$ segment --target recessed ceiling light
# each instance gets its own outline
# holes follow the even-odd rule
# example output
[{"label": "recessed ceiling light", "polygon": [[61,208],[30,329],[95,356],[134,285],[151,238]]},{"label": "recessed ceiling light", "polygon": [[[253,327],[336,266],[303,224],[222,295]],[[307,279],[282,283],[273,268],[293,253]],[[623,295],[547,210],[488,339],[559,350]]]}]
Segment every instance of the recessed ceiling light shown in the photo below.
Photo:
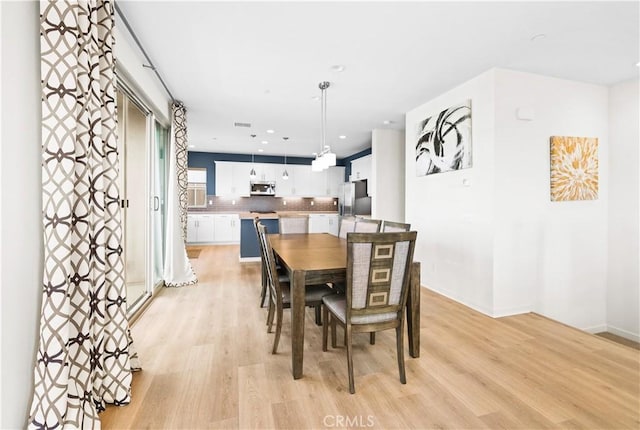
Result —
[{"label": "recessed ceiling light", "polygon": [[262,153],[263,151],[264,153],[264,150],[260,148],[259,150],[258,148],[258,152]]},{"label": "recessed ceiling light", "polygon": [[271,134],[275,133],[276,132],[272,129],[268,129],[267,131],[266,129],[266,133]]},{"label": "recessed ceiling light", "polygon": [[330,70],[334,72],[342,72],[347,68],[343,65],[334,65],[330,67]]},{"label": "recessed ceiling light", "polygon": [[191,144],[192,145],[188,145],[189,148],[195,148],[195,145]]},{"label": "recessed ceiling light", "polygon": [[268,144],[268,141],[264,140],[260,142],[265,145]]},{"label": "recessed ceiling light", "polygon": [[312,98],[311,96],[312,100],[316,101],[320,100],[320,97],[318,96],[313,96]]},{"label": "recessed ceiling light", "polygon": [[391,120],[385,120],[384,119],[383,124],[387,125],[394,124],[395,122]]},{"label": "recessed ceiling light", "polygon": [[540,33],[535,35],[530,38],[530,41],[533,42],[544,39],[546,36],[546,34]]},{"label": "recessed ceiling light", "polygon": [[640,67],[640,62],[639,62],[635,64],[637,65],[636,66]]},{"label": "recessed ceiling light", "polygon": [[212,140],[217,140],[217,138],[216,137],[212,137]]},{"label": "recessed ceiling light", "polygon": [[346,136],[345,135],[341,135],[337,137],[339,137],[339,139],[346,139]]}]

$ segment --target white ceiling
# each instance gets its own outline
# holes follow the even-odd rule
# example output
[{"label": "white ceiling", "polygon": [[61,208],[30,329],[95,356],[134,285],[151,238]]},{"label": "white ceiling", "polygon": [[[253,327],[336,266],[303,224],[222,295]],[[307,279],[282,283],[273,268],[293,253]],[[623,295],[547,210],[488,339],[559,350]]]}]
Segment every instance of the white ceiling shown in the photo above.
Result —
[{"label": "white ceiling", "polygon": [[[373,128],[404,128],[404,113],[457,85],[495,66],[598,84],[611,84],[638,77],[640,56],[639,2],[220,2],[117,1],[120,8],[175,98],[184,102],[187,109],[188,137],[194,151],[252,153],[263,147],[265,155],[292,155],[309,156],[320,148],[320,108],[318,83],[326,79],[332,85],[327,91],[327,141],[340,158],[370,147]],[[251,129],[234,127],[234,122],[251,122]],[[331,70],[332,65],[344,65],[347,69],[340,74]],[[276,130],[273,135],[266,134],[267,129]],[[282,137],[290,137],[286,146]],[[395,124],[383,125],[387,119]]]}]

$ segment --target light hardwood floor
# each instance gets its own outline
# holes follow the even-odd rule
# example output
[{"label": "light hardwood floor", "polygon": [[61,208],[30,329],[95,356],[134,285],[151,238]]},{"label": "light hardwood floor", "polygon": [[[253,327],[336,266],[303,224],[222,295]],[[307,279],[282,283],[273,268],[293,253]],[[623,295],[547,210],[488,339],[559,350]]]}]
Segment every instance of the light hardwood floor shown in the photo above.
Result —
[{"label": "light hardwood floor", "polygon": [[238,246],[205,247],[197,260],[191,260],[201,282],[195,286],[163,290],[131,328],[144,369],[134,375],[131,405],[109,407],[101,414],[103,429],[316,428],[475,428],[540,429],[545,428],[636,429],[640,428],[640,351],[574,329],[534,314],[492,319],[423,288],[422,295],[421,336],[421,358],[413,359],[406,353],[407,385],[400,384],[395,356],[395,336],[393,330],[377,334],[376,345],[369,345],[366,333],[355,337],[354,355],[356,394],[348,394],[346,353],[343,347],[321,352],[321,328],[315,325],[312,309],[307,312],[303,379],[295,380],[291,377],[290,314],[286,312],[278,355],[270,355],[273,334],[266,334],[266,310],[259,308],[259,263],[237,263]]}]

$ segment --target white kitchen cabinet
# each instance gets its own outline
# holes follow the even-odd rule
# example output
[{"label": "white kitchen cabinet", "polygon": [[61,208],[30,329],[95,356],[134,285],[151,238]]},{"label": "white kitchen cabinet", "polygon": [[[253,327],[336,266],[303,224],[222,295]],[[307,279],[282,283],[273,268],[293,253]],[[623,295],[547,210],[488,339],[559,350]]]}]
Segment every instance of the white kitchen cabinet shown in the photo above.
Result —
[{"label": "white kitchen cabinet", "polygon": [[[280,166],[273,163],[255,163],[253,165],[255,169],[256,173],[256,177],[253,181],[266,181],[271,182],[276,180],[276,166]],[[251,167],[249,167],[250,172]]]},{"label": "white kitchen cabinet", "polygon": [[329,233],[337,236],[339,228],[339,219],[337,214],[309,214],[309,233]]},{"label": "white kitchen cabinet", "polygon": [[327,171],[317,172],[313,172],[310,165],[295,165],[295,175],[294,196],[303,197],[321,197],[326,196]]},{"label": "white kitchen cabinet", "polygon": [[[296,180],[295,175],[295,170],[292,165],[275,165],[280,169],[276,171],[276,197],[286,197],[294,195],[295,184]],[[286,181],[282,178],[282,174],[286,167],[289,177]]]},{"label": "white kitchen cabinet", "polygon": [[187,175],[188,173],[188,183],[202,183],[207,184],[207,168],[188,168]]},{"label": "white kitchen cabinet", "polygon": [[215,231],[214,216],[206,214],[189,214],[187,218],[187,243],[207,243],[214,242],[215,238]]},{"label": "white kitchen cabinet", "polygon": [[341,166],[330,167],[327,171],[326,186],[326,197],[338,197],[339,195],[340,185],[344,183],[345,168]]},{"label": "white kitchen cabinet", "polygon": [[367,179],[371,178],[372,163],[372,159],[371,155],[368,155],[351,161],[351,170],[350,181],[355,181]]},{"label": "white kitchen cabinet", "polygon": [[213,214],[215,227],[214,242],[217,243],[239,243],[240,235],[240,219],[238,214]]},{"label": "white kitchen cabinet", "polygon": [[249,175],[251,168],[251,163],[241,163],[235,162],[215,161],[216,170],[215,174],[216,180],[215,190],[216,196],[243,197],[248,197],[250,193],[250,180]]}]

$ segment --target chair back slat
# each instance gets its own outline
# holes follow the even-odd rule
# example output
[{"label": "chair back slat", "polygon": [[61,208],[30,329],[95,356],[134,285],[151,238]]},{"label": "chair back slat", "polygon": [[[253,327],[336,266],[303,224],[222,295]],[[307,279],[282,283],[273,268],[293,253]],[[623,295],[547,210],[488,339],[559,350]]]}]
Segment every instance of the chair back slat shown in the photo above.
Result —
[{"label": "chair back slat", "polygon": [[279,234],[285,234],[308,233],[308,215],[299,215],[279,214]]},{"label": "chair back slat", "polygon": [[371,316],[375,322],[375,315],[397,312],[400,319],[406,302],[411,266],[417,232],[395,232],[393,233],[350,233],[347,237],[348,246],[346,295],[347,307],[347,321],[353,316],[363,317]]},{"label": "chair back slat", "polygon": [[370,219],[364,218],[358,218],[355,227],[355,232],[368,232],[372,233],[380,231],[381,220]]},{"label": "chair back slat", "polygon": [[387,221],[385,220],[382,227],[381,231],[384,232],[403,232],[410,231],[410,224],[404,223],[395,222]]},{"label": "chair back slat", "polygon": [[275,256],[270,242],[267,236],[267,228],[262,223],[258,223],[257,227],[259,232],[259,239],[263,247],[267,278],[267,282],[272,301],[277,305],[281,306],[282,298],[281,300],[282,294],[281,285],[280,285],[276,267]]},{"label": "chair back slat", "polygon": [[347,238],[347,233],[353,232],[355,231],[356,219],[353,217],[342,217],[340,222],[339,237],[345,239]]}]

